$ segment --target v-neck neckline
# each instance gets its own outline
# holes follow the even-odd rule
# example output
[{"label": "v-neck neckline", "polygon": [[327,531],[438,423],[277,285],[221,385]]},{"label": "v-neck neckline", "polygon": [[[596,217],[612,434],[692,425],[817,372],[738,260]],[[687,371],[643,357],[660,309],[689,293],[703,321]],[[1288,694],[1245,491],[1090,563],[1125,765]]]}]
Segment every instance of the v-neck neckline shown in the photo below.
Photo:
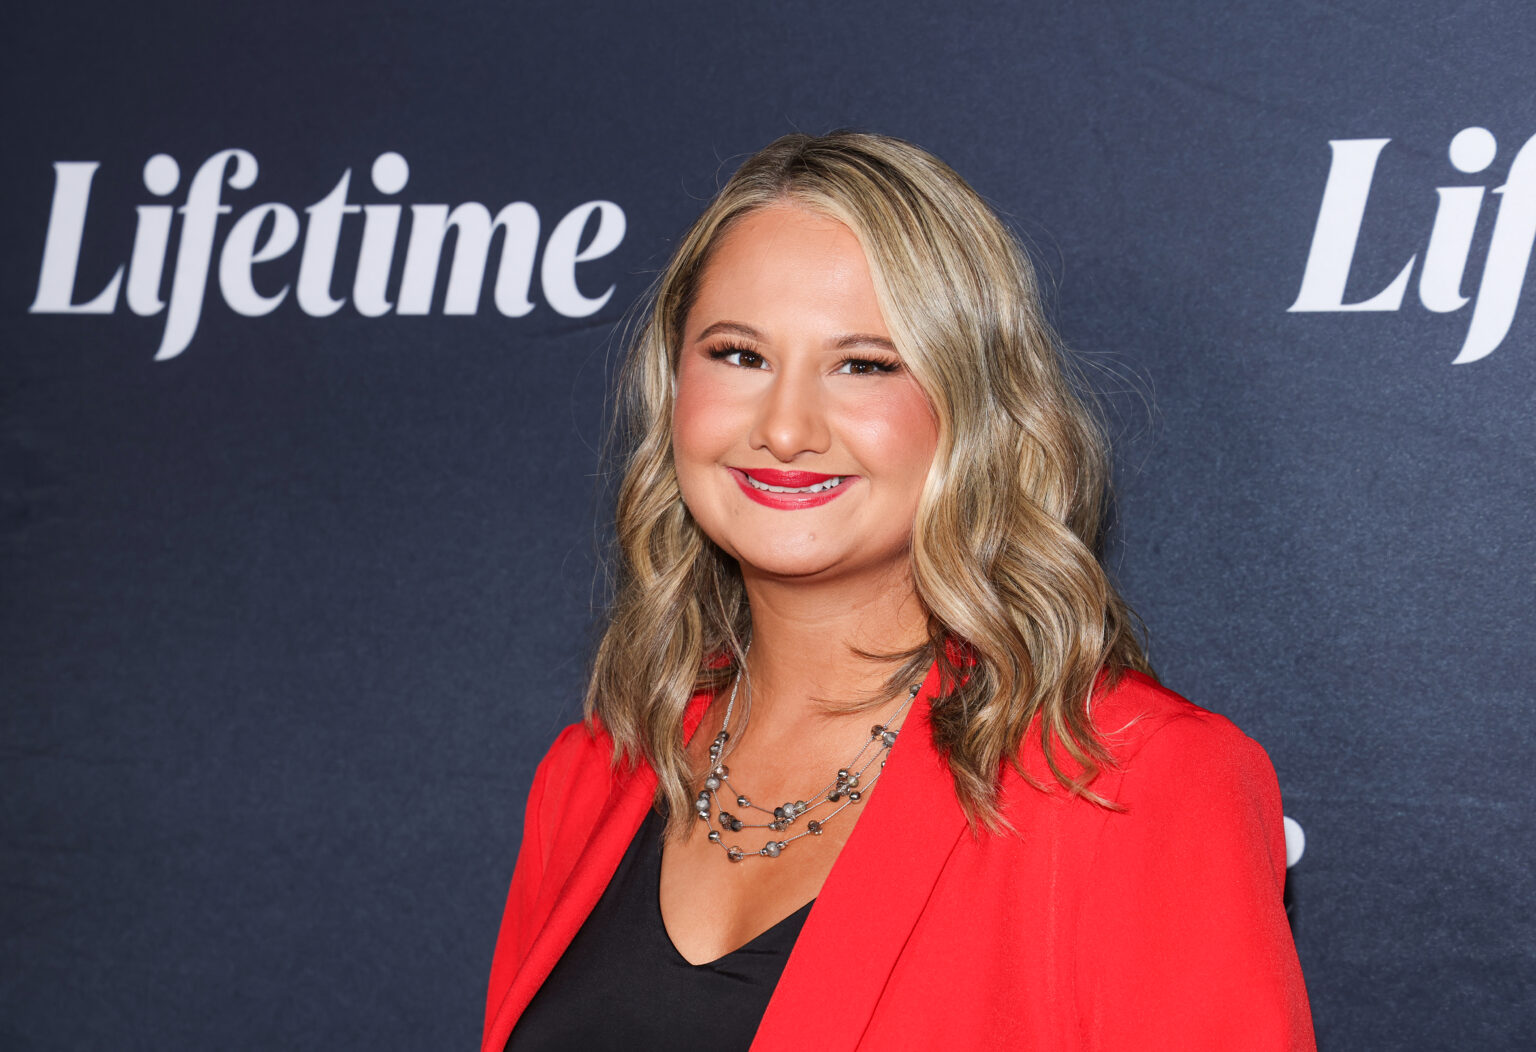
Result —
[{"label": "v-neck neckline", "polygon": [[647,858],[645,870],[649,880],[644,892],[654,911],[656,923],[670,951],[677,961],[695,969],[711,969],[734,957],[751,951],[754,946],[766,940],[794,922],[798,931],[815,902],[814,898],[800,906],[742,944],[711,960],[697,964],[687,959],[677,947],[667,927],[660,903],[660,887],[663,850],[662,839],[664,825],[658,812],[653,809],[647,814],[637,834],[646,838],[645,852],[655,852],[654,863]]}]

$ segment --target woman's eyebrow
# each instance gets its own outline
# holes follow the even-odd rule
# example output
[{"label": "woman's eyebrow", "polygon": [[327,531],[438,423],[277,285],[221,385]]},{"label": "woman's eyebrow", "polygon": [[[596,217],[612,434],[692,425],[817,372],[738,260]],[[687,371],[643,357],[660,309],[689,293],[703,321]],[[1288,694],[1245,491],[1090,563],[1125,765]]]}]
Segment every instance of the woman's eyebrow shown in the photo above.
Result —
[{"label": "woman's eyebrow", "polygon": [[726,321],[712,323],[695,337],[695,340],[701,340],[720,333],[726,333],[743,336],[760,341],[763,337],[761,333],[751,327],[741,323]]},{"label": "woman's eyebrow", "polygon": [[839,337],[833,345],[840,350],[864,346],[871,346],[891,352],[896,354],[897,349],[892,341],[885,337],[874,334],[852,334]]}]

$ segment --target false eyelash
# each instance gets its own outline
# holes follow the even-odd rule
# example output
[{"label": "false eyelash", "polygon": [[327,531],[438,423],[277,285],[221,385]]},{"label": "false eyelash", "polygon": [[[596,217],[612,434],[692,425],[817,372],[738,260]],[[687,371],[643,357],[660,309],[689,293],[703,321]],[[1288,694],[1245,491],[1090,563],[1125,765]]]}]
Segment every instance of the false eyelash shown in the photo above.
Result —
[{"label": "false eyelash", "polygon": [[[839,361],[839,367],[851,363],[869,364],[877,367],[877,373],[886,374],[899,372],[903,367],[900,359],[876,356],[848,356]],[[711,360],[722,360],[734,354],[747,354],[762,358],[761,352],[749,347],[732,344],[723,344],[709,349],[706,353]]]},{"label": "false eyelash", "polygon": [[760,352],[748,347],[736,345],[720,345],[708,350],[708,357],[713,360],[721,360],[733,354],[748,354],[760,356]]},{"label": "false eyelash", "polygon": [[879,357],[863,356],[861,357],[850,357],[842,359],[839,366],[850,363],[868,364],[876,366],[880,372],[891,373],[900,371],[902,364],[899,360]]}]

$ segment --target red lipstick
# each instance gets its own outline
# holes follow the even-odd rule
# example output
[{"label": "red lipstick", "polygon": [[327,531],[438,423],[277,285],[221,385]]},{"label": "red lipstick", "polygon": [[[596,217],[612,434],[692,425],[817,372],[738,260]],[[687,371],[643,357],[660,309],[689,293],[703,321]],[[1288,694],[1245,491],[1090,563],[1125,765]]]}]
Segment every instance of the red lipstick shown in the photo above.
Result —
[{"label": "red lipstick", "polygon": [[728,468],[739,487],[748,497],[765,506],[782,510],[795,510],[816,507],[827,503],[841,495],[858,476],[839,476],[815,472],[772,469],[746,469]]},{"label": "red lipstick", "polygon": [[767,469],[741,469],[742,473],[763,484],[779,487],[798,488],[812,486],[838,476],[806,471]]}]

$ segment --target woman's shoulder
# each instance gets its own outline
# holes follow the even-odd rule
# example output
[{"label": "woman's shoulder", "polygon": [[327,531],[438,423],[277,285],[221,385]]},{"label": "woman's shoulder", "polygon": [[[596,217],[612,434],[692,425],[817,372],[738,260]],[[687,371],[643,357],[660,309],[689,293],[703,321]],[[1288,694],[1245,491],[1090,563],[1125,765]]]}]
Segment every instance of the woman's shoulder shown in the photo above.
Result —
[{"label": "woman's shoulder", "polygon": [[[578,777],[594,783],[608,784],[611,777],[636,770],[639,762],[620,757],[614,738],[606,731],[601,717],[594,714],[591,718],[568,725],[560,731],[539,764],[536,781],[560,781]],[[713,695],[707,690],[701,690],[690,698],[683,714],[685,740],[698,724]]]},{"label": "woman's shoulder", "polygon": [[611,740],[597,722],[577,721],[561,729],[539,763],[539,770],[547,777],[579,771],[599,765],[606,767],[611,765],[613,748]]},{"label": "woman's shoulder", "polygon": [[557,762],[585,757],[589,753],[600,750],[605,743],[599,740],[608,738],[597,722],[577,721],[567,725],[561,729],[546,752],[544,760]]},{"label": "woman's shoulder", "polygon": [[1240,760],[1270,765],[1261,747],[1238,728],[1230,719],[1201,707],[1143,673],[1126,670],[1107,692],[1093,699],[1089,713],[1094,727],[1118,767],[1125,768],[1141,760],[1143,765],[1156,759],[1166,762]]},{"label": "woman's shoulder", "polygon": [[[1126,670],[1115,676],[1102,676],[1087,709],[1094,733],[1108,759],[1087,784],[1094,794],[1116,805],[1129,805],[1149,795],[1176,799],[1204,793],[1220,797],[1279,798],[1274,769],[1265,751],[1229,719],[1195,704],[1144,673]],[[1000,787],[1010,807],[1067,807],[1087,821],[1098,822],[1110,813],[1086,798],[1070,792],[1057,792],[1056,773],[1047,761],[1036,723],[1021,745],[1019,759],[1023,777],[1004,776]],[[1061,751],[1056,759],[1067,776],[1080,776],[1082,769]]]},{"label": "woman's shoulder", "polygon": [[530,798],[540,810],[559,814],[600,805],[610,791],[614,767],[612,741],[597,723],[576,722],[562,729],[539,763],[534,776]]}]

